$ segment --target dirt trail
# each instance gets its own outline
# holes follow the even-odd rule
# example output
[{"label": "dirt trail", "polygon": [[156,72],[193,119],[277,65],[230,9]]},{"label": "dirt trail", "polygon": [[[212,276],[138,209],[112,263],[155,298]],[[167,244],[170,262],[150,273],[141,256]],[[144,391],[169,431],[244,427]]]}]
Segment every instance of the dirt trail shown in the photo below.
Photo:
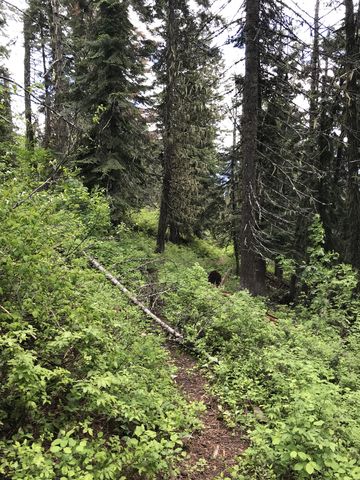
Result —
[{"label": "dirt trail", "polygon": [[170,352],[172,361],[178,369],[175,381],[189,401],[201,401],[205,404],[206,409],[201,417],[204,427],[200,432],[194,433],[190,439],[184,444],[188,455],[180,468],[181,472],[175,480],[211,480],[235,463],[236,457],[242,453],[246,447],[246,442],[240,433],[229,429],[219,417],[218,402],[207,391],[207,382],[205,378],[196,367],[196,361],[189,355],[183,352],[171,342],[167,346]]}]

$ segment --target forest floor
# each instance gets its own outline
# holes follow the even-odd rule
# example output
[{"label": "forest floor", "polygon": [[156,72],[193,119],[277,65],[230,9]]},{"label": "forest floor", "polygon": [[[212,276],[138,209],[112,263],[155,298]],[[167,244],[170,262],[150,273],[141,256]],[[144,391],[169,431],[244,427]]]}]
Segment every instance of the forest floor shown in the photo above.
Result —
[{"label": "forest floor", "polygon": [[182,350],[175,344],[168,341],[167,346],[170,353],[172,362],[177,368],[175,382],[188,400],[201,402],[205,405],[206,409],[201,416],[203,427],[200,431],[193,433],[185,443],[185,448],[187,456],[180,466],[180,473],[175,479],[180,480],[212,480],[236,463],[236,459],[246,448],[246,440],[240,432],[228,428],[222,419],[216,398],[209,394],[207,380],[199,370],[195,359],[190,355]]}]

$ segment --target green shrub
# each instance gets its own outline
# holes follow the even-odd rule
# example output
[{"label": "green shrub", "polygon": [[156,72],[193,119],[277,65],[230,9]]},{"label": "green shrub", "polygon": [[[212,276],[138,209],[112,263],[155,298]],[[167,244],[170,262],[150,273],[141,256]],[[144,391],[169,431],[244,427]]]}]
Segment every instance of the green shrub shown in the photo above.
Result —
[{"label": "green shrub", "polygon": [[[1,373],[0,396],[0,477],[21,480],[50,479],[104,480],[133,478],[137,473],[148,479],[170,474],[181,451],[181,439],[199,424],[195,417],[200,406],[187,403],[179,394],[172,379],[173,369],[169,364],[160,335],[151,333],[150,326],[141,313],[113,288],[103,275],[89,268],[81,252],[110,231],[109,207],[99,191],[91,195],[73,175],[66,174],[51,188],[40,191],[29,199],[29,194],[39,181],[32,176],[37,169],[35,159],[29,168],[22,165],[1,187],[0,218],[2,228],[0,232],[0,369]],[[24,199],[23,203],[13,208],[18,201]]]},{"label": "green shrub", "polygon": [[158,222],[159,215],[158,210],[146,208],[140,209],[142,210],[132,212],[131,217],[131,221],[134,227],[139,230],[143,232],[154,236],[157,234]]},{"label": "green shrub", "polygon": [[[211,370],[212,388],[222,401],[224,418],[232,425],[240,425],[250,434],[251,446],[245,452],[237,467],[232,470],[231,479],[301,479],[306,478],[331,479],[360,479],[359,456],[359,428],[360,420],[358,386],[354,383],[358,376],[358,363],[354,364],[351,387],[348,378],[346,390],[340,383],[344,368],[357,353],[358,337],[354,328],[348,344],[344,344],[339,327],[333,321],[342,300],[336,300],[331,307],[331,317],[325,316],[323,325],[314,325],[315,314],[309,309],[309,318],[305,319],[306,309],[301,309],[302,317],[297,318],[295,313],[282,313],[276,325],[266,319],[266,309],[261,300],[255,299],[245,292],[239,292],[230,297],[224,298],[220,291],[207,283],[205,271],[198,265],[183,273],[178,282],[176,290],[165,294],[165,315],[183,330],[203,355],[203,361]],[[340,285],[340,297],[345,299],[347,285],[354,285],[344,280]],[[327,292],[319,287],[315,294],[322,296]],[[317,301],[314,297],[314,310]]]}]

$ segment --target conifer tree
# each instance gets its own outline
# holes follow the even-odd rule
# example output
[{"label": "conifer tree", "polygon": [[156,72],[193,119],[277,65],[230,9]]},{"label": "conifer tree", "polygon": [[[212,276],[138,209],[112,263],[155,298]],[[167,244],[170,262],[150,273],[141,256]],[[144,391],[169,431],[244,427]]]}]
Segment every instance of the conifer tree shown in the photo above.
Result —
[{"label": "conifer tree", "polygon": [[[5,59],[8,53],[6,47],[0,44],[0,145],[5,144],[12,139],[13,129],[10,92],[9,74],[5,66]],[[1,35],[6,22],[5,12],[2,1],[0,0],[0,33]],[[0,147],[0,155],[2,152],[2,148]]]},{"label": "conifer tree", "polygon": [[[310,213],[302,205],[301,200],[311,198],[312,193],[303,180],[305,174],[312,175],[315,171],[306,158],[303,140],[305,135],[306,127],[303,115],[294,101],[296,96],[303,93],[298,81],[301,50],[296,42],[297,38],[293,31],[292,19],[286,14],[284,6],[281,2],[264,2],[260,1],[258,7],[252,1],[246,4],[247,21],[235,38],[235,44],[240,47],[246,46],[246,70],[244,80],[240,76],[238,80],[243,100],[242,106],[241,129],[242,142],[236,151],[240,157],[238,161],[242,167],[240,174],[241,179],[240,194],[232,211],[241,210],[242,231],[238,234],[241,244],[241,265],[240,278],[242,287],[247,288],[254,294],[265,293],[265,260],[274,260],[277,266],[277,273],[281,278],[281,270],[278,263],[278,256],[297,258],[296,237],[297,218]],[[252,19],[256,18],[256,26],[249,19],[250,11]]]},{"label": "conifer tree", "polygon": [[345,47],[346,55],[345,67],[346,75],[346,92],[348,100],[346,110],[346,124],[347,146],[346,150],[348,169],[348,218],[349,232],[348,257],[353,266],[359,270],[360,268],[360,160],[359,156],[360,152],[359,132],[359,108],[358,103],[359,81],[359,75],[358,71],[359,65],[360,46],[359,41],[359,17],[360,11],[355,13],[354,9],[353,0],[345,0],[345,33],[346,43]]},{"label": "conifer tree", "polygon": [[217,114],[215,95],[217,82],[215,70],[219,65],[219,53],[216,48],[211,47],[207,38],[208,32],[204,26],[209,22],[205,9],[197,17],[190,9],[187,3],[179,0],[169,0],[166,5],[165,26],[165,48],[161,53],[158,65],[158,80],[164,87],[160,115],[162,123],[163,153],[163,181],[156,251],[161,252],[165,249],[165,235],[169,227],[169,240],[176,244],[187,238],[200,228],[200,220],[204,207],[204,197],[210,172],[216,163],[216,156],[214,143]]},{"label": "conifer tree", "polygon": [[141,188],[145,183],[145,165],[149,155],[150,145],[144,113],[145,100],[144,95],[143,76],[149,45],[139,39],[135,28],[130,21],[129,14],[130,3],[126,0],[101,0],[96,2],[91,13],[91,27],[80,52],[75,70],[76,83],[74,93],[80,124],[87,134],[80,139],[82,143],[77,162],[80,167],[86,184],[91,187],[100,186],[104,188],[112,201],[114,220],[119,220],[128,206],[136,204]]},{"label": "conifer tree", "polygon": [[6,68],[0,65],[0,144],[6,143],[11,140],[13,132],[12,112],[11,110],[10,85],[7,79],[9,78],[9,74]]},{"label": "conifer tree", "polygon": [[[63,156],[69,149],[70,132],[68,128],[72,115],[67,109],[70,77],[69,59],[73,57],[73,53],[70,47],[69,36],[69,22],[68,7],[58,0],[29,0],[27,9],[24,13],[24,72],[26,134],[28,146],[33,145],[35,134],[33,125],[36,112],[31,98],[30,89],[42,103],[38,111],[44,114],[44,127],[41,142],[43,146],[51,148],[56,155]],[[38,83],[43,83],[44,89],[38,89],[33,86]]]}]

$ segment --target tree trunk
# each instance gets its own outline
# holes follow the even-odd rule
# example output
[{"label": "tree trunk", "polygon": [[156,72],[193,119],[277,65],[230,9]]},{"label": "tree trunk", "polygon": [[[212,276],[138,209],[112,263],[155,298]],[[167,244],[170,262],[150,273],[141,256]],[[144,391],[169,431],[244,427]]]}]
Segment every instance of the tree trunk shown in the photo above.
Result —
[{"label": "tree trunk", "polygon": [[179,244],[181,243],[181,239],[180,232],[178,227],[175,223],[170,221],[169,228],[170,226],[170,231],[169,238],[170,242],[175,244]]},{"label": "tree trunk", "polygon": [[283,281],[283,269],[278,260],[275,259],[274,263],[275,267],[275,272],[274,272],[276,277],[279,281]]},{"label": "tree trunk", "polygon": [[[239,187],[238,170],[238,163],[237,140],[237,100],[235,95],[234,115],[233,124],[233,146],[231,156],[231,169],[230,173],[231,189],[231,198],[232,220],[232,230],[233,243],[235,262],[235,266],[236,276],[240,276],[240,250],[239,239],[240,235],[239,231],[238,210],[239,206],[238,203],[237,192]],[[235,81],[235,89],[237,88],[236,79]]]},{"label": "tree trunk", "polygon": [[53,120],[53,126],[52,130],[53,138],[51,144],[56,153],[61,155],[65,153],[67,140],[68,139],[67,124],[64,119],[64,113],[63,104],[65,100],[66,89],[65,78],[65,59],[63,45],[62,25],[60,11],[60,4],[59,0],[50,0],[50,25],[51,43],[53,62],[52,66],[53,70],[54,101],[53,109],[54,113]]},{"label": "tree trunk", "polygon": [[165,330],[170,334],[178,341],[183,341],[184,339],[183,335],[175,329],[158,317],[135,297],[120,281],[109,272],[98,262],[92,257],[85,254],[89,261],[91,265],[103,273],[106,277],[109,280],[123,292],[133,303],[141,308],[145,314],[151,318],[161,326]]},{"label": "tree trunk", "polygon": [[6,149],[5,142],[12,141],[13,131],[13,126],[11,106],[11,88],[9,82],[9,72],[0,64],[0,103],[3,107],[1,111],[0,122],[0,155],[4,154]]},{"label": "tree trunk", "polygon": [[167,27],[166,42],[167,40],[166,51],[166,83],[164,113],[164,130],[163,179],[161,203],[158,227],[156,253],[162,253],[165,248],[165,237],[171,216],[171,187],[174,150],[173,119],[173,108],[176,80],[176,29],[175,0],[168,0]]},{"label": "tree trunk", "polygon": [[24,97],[25,115],[26,137],[26,145],[29,150],[33,150],[34,148],[35,138],[33,125],[32,120],[31,89],[31,24],[31,20],[25,12],[23,22],[24,46]]},{"label": "tree trunk", "polygon": [[47,65],[45,47],[45,38],[43,26],[41,26],[40,31],[41,49],[43,69],[43,73],[45,92],[45,100],[44,104],[45,110],[45,122],[43,144],[43,148],[48,148],[50,144],[51,134],[51,102],[50,89],[51,85],[50,72]]},{"label": "tree trunk", "polygon": [[[311,202],[318,198],[318,183],[312,171],[302,173],[302,183],[309,187],[309,195],[302,197],[300,203],[300,212],[296,218],[294,249],[297,263],[296,273],[292,275],[291,282],[291,296],[294,301],[298,296],[300,286],[297,274],[299,270],[300,263],[305,259],[308,246],[308,231],[312,221],[313,209]],[[314,28],[314,35],[311,59],[311,71],[310,76],[311,80],[310,89],[309,114],[309,133],[307,143],[307,156],[317,158],[316,154],[318,146],[317,135],[317,119],[319,111],[318,105],[319,87],[320,63],[319,38],[319,20],[320,0],[316,0],[315,5]]]},{"label": "tree trunk", "polygon": [[319,89],[320,67],[319,37],[319,18],[320,0],[316,0],[315,6],[314,29],[314,34],[312,54],[311,65],[311,77],[310,100],[310,134],[315,134],[316,128],[316,122],[318,114],[318,103]]},{"label": "tree trunk", "polygon": [[241,288],[245,288],[256,295],[265,293],[265,279],[263,262],[257,250],[257,219],[258,215],[256,171],[257,151],[258,111],[259,87],[259,39],[260,17],[260,0],[246,0],[246,10],[245,43],[246,47],[245,60],[245,74],[243,96],[242,135],[242,188],[241,217],[242,221],[240,243],[241,262],[240,267],[240,280]]},{"label": "tree trunk", "polygon": [[347,101],[346,117],[347,151],[348,175],[348,194],[349,214],[348,219],[349,237],[349,260],[355,268],[360,269],[360,194],[359,190],[360,186],[359,177],[360,162],[359,157],[358,122],[358,109],[357,105],[358,85],[358,73],[359,63],[358,56],[359,52],[358,37],[358,20],[355,19],[353,0],[344,0],[346,10],[345,17],[346,49],[346,63],[347,81],[346,85]]},{"label": "tree trunk", "polygon": [[163,158],[163,167],[164,171],[163,178],[162,192],[160,208],[157,236],[156,253],[163,253],[165,249],[165,245],[166,233],[168,227],[169,213],[169,209],[170,183],[170,178],[169,165],[166,165]]}]

